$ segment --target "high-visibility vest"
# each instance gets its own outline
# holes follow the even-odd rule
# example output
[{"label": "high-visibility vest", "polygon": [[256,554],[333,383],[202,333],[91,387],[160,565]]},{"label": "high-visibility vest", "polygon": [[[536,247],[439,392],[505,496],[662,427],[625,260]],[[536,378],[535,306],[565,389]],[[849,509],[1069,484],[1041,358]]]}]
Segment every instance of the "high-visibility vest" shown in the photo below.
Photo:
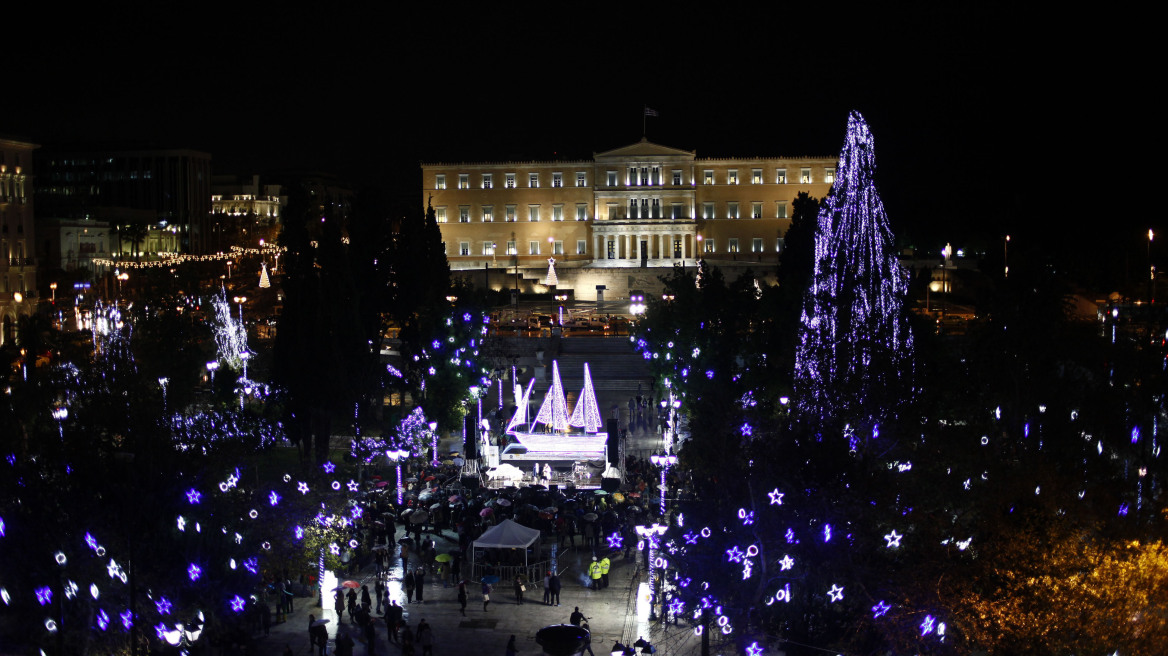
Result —
[{"label": "high-visibility vest", "polygon": [[599,561],[601,572],[603,574],[608,574],[611,565],[609,559],[606,557]]},{"label": "high-visibility vest", "polygon": [[589,574],[592,579],[598,579],[602,577],[601,567],[598,562],[593,562],[589,567]]}]

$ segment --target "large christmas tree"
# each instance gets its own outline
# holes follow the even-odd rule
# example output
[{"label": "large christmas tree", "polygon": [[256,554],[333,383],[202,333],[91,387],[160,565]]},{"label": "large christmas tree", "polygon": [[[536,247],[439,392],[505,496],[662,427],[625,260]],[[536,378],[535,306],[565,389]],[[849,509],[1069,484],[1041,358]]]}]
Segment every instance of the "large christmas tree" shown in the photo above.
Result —
[{"label": "large christmas tree", "polygon": [[815,264],[811,284],[805,295],[795,369],[796,401],[805,418],[818,421],[867,425],[895,415],[897,406],[909,397],[911,390],[912,338],[902,306],[907,289],[907,275],[894,254],[887,216],[874,183],[875,166],[873,137],[861,114],[852,111],[837,168],[835,184],[821,205],[815,241]]}]

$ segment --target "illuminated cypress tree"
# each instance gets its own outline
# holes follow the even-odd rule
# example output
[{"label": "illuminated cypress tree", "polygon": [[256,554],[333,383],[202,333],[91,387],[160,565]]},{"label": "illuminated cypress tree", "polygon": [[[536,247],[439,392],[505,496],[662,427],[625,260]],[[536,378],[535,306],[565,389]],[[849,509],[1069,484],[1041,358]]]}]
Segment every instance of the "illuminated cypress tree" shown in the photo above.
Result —
[{"label": "illuminated cypress tree", "polygon": [[895,256],[887,216],[873,180],[875,169],[873,137],[861,114],[853,111],[849,116],[847,133],[837,166],[835,183],[820,207],[815,240],[815,268],[804,301],[795,367],[796,403],[806,419],[867,425],[895,415],[898,406],[910,397],[912,340],[903,306],[909,278]]}]

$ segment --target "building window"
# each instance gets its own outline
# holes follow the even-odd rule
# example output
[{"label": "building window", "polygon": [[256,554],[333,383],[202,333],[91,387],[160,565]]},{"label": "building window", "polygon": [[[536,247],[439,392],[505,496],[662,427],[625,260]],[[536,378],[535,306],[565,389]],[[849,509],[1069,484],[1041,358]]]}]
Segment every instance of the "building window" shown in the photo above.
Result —
[{"label": "building window", "polygon": [[660,198],[652,199],[651,212],[651,218],[657,219],[661,218]]},{"label": "building window", "polygon": [[628,172],[626,181],[626,185],[632,186],[638,184],[638,170],[636,166],[632,167],[628,167]]},{"label": "building window", "polygon": [[807,184],[811,183],[811,168],[801,168],[800,177],[800,182],[803,184]]},{"label": "building window", "polygon": [[633,219],[639,218],[637,200],[635,199],[630,199],[629,204],[629,214],[628,218]]},{"label": "building window", "polygon": [[482,175],[482,189],[491,189],[493,185],[493,174],[488,173]]},{"label": "building window", "polygon": [[781,253],[783,248],[783,238],[777,238],[776,241],[776,246],[775,251],[779,253]]},{"label": "building window", "polygon": [[652,171],[651,184],[659,186],[663,183],[660,168],[659,166],[652,167]]},{"label": "building window", "polygon": [[563,186],[563,177],[561,172],[552,172],[552,188],[559,188]]},{"label": "building window", "polygon": [[493,222],[493,206],[482,206],[482,222]]},{"label": "building window", "polygon": [[762,218],[762,202],[751,202],[751,214],[752,218],[757,219]]},{"label": "building window", "polygon": [[824,175],[824,182],[829,184],[834,183],[835,168],[826,168]]},{"label": "building window", "polygon": [[494,256],[495,252],[495,242],[482,242],[482,254],[485,256]]},{"label": "building window", "polygon": [[435,180],[435,190],[446,190],[446,176],[443,174],[437,174]]},{"label": "building window", "polygon": [[586,254],[586,244],[587,244],[586,240],[577,240],[576,253],[578,255],[582,255]]},{"label": "building window", "polygon": [[703,242],[704,244],[704,253],[714,253],[716,252],[714,239],[707,239]]},{"label": "building window", "polygon": [[739,219],[739,204],[736,202],[728,202],[727,207],[727,218],[732,219]]},{"label": "building window", "polygon": [[464,174],[459,174],[459,178],[458,189],[469,189],[469,174],[462,173]]},{"label": "building window", "polygon": [[539,188],[539,173],[529,173],[529,188]]},{"label": "building window", "polygon": [[738,171],[734,169],[730,169],[727,173],[727,184],[736,185],[738,184]]},{"label": "building window", "polygon": [[776,169],[776,184],[786,184],[787,180],[786,170],[785,168]]},{"label": "building window", "polygon": [[777,201],[776,208],[776,218],[788,218],[787,211],[787,201]]},{"label": "building window", "polygon": [[505,217],[506,222],[514,222],[517,220],[516,213],[516,205],[508,204],[505,209],[506,214]]},{"label": "building window", "polygon": [[540,219],[540,205],[529,205],[529,222],[538,222]]},{"label": "building window", "polygon": [[682,170],[672,170],[672,186],[680,186],[682,183]]},{"label": "building window", "polygon": [[576,187],[586,187],[586,173],[582,171],[576,173]]},{"label": "building window", "polygon": [[529,243],[529,255],[540,255],[540,242],[537,240],[530,240]]},{"label": "building window", "polygon": [[648,167],[641,167],[640,172],[640,184],[644,186],[648,186],[650,184],[649,169]]},{"label": "building window", "polygon": [[685,218],[685,205],[682,203],[671,203],[671,209],[670,218],[676,220]]},{"label": "building window", "polygon": [[733,253],[739,253],[739,242],[738,238],[730,238],[729,241],[728,252]]},{"label": "building window", "polygon": [[470,256],[470,242],[463,241],[459,243],[459,256]]},{"label": "building window", "polygon": [[576,221],[583,221],[587,220],[587,204],[576,204]]},{"label": "building window", "polygon": [[703,175],[704,184],[709,185],[714,184],[714,170],[704,170]]},{"label": "building window", "polygon": [[563,245],[563,241],[553,241],[553,255],[563,255],[564,253]]},{"label": "building window", "polygon": [[703,206],[703,219],[715,219],[714,211],[715,213],[715,207],[713,202],[704,202],[702,208]]},{"label": "building window", "polygon": [[617,186],[617,171],[611,170],[606,172],[607,186],[612,187]]},{"label": "building window", "polygon": [[557,204],[553,206],[553,210],[552,221],[564,221],[563,210],[563,204]]},{"label": "building window", "polygon": [[751,184],[763,184],[763,176],[762,169],[760,168],[758,169],[752,169],[751,178]]},{"label": "building window", "polygon": [[517,255],[516,243],[513,239],[506,242],[506,255]]},{"label": "building window", "polygon": [[459,223],[470,223],[469,210],[469,205],[460,205],[459,208]]},{"label": "building window", "polygon": [[505,173],[505,188],[512,189],[510,188],[515,188],[516,182],[516,173]]},{"label": "building window", "polygon": [[447,223],[447,211],[446,207],[439,207],[435,209],[436,221],[439,223]]},{"label": "building window", "polygon": [[752,238],[752,252],[757,253],[763,253],[763,238]]}]

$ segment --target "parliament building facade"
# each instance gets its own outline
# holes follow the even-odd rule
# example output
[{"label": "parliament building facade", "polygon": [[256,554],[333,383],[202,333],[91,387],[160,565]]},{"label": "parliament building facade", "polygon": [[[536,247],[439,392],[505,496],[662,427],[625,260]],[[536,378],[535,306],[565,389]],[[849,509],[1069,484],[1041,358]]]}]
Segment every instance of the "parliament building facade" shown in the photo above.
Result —
[{"label": "parliament building facade", "polygon": [[[828,157],[697,158],[695,153],[645,141],[595,154],[591,160],[422,164],[424,201],[434,208],[452,271],[507,269],[532,280],[547,270],[549,258],[553,258],[562,283],[574,280],[577,297],[591,295],[583,287],[587,271],[636,268],[651,269],[694,264],[698,258],[714,263],[776,263],[790,222],[791,204],[800,191],[822,199],[834,181],[836,158]],[[497,287],[510,287],[505,278],[499,277]]]}]

